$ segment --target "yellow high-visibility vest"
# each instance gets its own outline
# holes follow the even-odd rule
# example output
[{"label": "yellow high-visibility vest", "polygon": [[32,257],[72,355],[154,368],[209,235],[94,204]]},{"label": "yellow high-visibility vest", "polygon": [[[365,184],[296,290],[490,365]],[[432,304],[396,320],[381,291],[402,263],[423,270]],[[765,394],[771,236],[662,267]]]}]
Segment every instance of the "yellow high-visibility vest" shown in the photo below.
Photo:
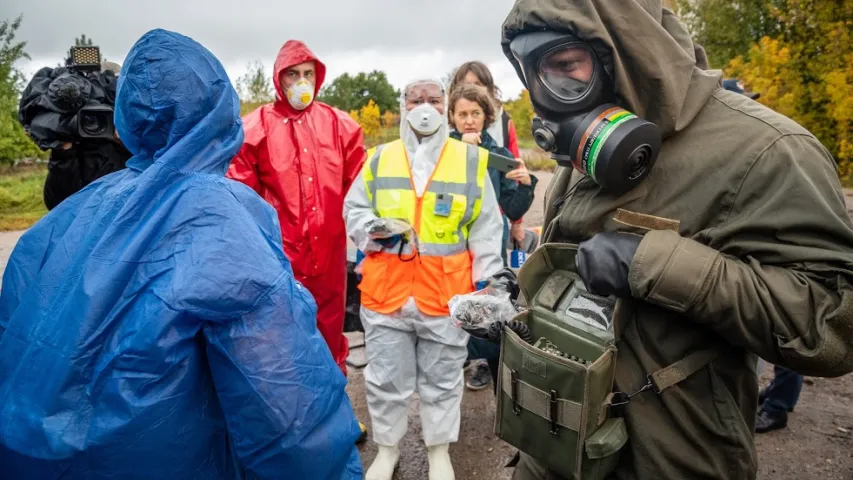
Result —
[{"label": "yellow high-visibility vest", "polygon": [[487,180],[488,150],[448,138],[434,171],[421,197],[416,195],[405,147],[401,140],[378,146],[368,151],[369,160],[362,173],[366,193],[374,211],[380,218],[395,218],[405,220],[414,227],[418,240],[415,259],[394,253],[383,252],[367,255],[362,266],[362,305],[369,309],[383,313],[390,313],[400,308],[410,296],[414,296],[420,310],[431,315],[448,315],[447,301],[453,296],[474,291],[471,276],[471,258],[468,252],[468,240],[470,227],[480,214],[483,191]]}]

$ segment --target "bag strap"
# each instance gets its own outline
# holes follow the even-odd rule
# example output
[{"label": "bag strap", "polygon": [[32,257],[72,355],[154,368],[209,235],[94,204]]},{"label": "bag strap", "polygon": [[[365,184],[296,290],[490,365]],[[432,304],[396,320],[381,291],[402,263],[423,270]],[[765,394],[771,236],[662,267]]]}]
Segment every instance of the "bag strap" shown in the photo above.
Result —
[{"label": "bag strap", "polygon": [[509,398],[512,403],[513,413],[519,416],[523,409],[551,423],[551,432],[555,434],[559,426],[575,432],[580,432],[583,407],[580,403],[558,397],[557,391],[546,392],[518,379],[518,373],[501,363],[501,389]]},{"label": "bag strap", "polygon": [[606,397],[600,417],[608,407],[627,405],[635,395],[648,391],[653,391],[657,394],[661,394],[665,390],[683,381],[712,362],[722,351],[718,348],[709,348],[696,351],[676,362],[647,375],[647,382],[638,390],[630,394],[623,392],[612,392]]},{"label": "bag strap", "polygon": [[[630,402],[631,397],[643,392],[651,390],[658,394],[669,388],[678,384],[708,365],[722,353],[722,347],[714,347],[695,351],[673,363],[647,375],[647,383],[634,393],[612,392],[605,401],[604,409],[611,406],[625,405]],[[617,345],[627,328],[627,321],[634,318],[636,313],[630,301],[619,300],[617,304],[617,310],[619,317],[629,319],[623,322],[614,320],[614,335]]]},{"label": "bag strap", "polygon": [[720,350],[716,348],[697,350],[684,358],[668,366],[649,374],[648,379],[656,393],[660,393],[665,390],[681,382],[709,364],[720,354]]}]

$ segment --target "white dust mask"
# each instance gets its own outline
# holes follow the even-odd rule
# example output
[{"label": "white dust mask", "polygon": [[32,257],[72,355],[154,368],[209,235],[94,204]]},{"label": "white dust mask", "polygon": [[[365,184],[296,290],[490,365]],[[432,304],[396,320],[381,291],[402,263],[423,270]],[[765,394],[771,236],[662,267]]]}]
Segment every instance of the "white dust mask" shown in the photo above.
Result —
[{"label": "white dust mask", "polygon": [[428,136],[434,134],[440,127],[442,123],[442,115],[432,106],[426,103],[422,103],[407,113],[407,120],[413,130],[423,136]]},{"label": "white dust mask", "polygon": [[298,110],[303,110],[309,106],[313,100],[314,96],[314,85],[303,79],[301,79],[287,89],[286,94],[288,101],[292,107]]}]

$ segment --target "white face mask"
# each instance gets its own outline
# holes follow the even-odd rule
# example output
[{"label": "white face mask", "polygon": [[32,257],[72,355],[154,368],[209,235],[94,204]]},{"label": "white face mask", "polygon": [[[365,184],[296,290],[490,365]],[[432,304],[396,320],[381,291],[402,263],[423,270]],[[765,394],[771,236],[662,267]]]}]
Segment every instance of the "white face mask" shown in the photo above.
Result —
[{"label": "white face mask", "polygon": [[313,100],[314,94],[314,85],[306,80],[305,79],[301,79],[286,90],[287,99],[292,107],[298,110],[303,110],[309,106]]},{"label": "white face mask", "polygon": [[424,102],[405,114],[408,122],[414,131],[423,136],[428,136],[434,134],[440,127],[442,123],[442,115],[432,106]]}]

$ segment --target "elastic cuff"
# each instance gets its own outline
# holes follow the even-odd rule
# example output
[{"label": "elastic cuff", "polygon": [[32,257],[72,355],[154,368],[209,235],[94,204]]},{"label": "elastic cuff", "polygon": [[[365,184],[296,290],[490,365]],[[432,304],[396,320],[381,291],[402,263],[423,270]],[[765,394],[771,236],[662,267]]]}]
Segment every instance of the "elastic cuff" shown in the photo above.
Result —
[{"label": "elastic cuff", "polygon": [[684,312],[691,308],[707,286],[709,276],[720,260],[720,253],[691,239],[683,238],[676,232],[665,230],[654,230],[645,234],[632,261],[629,276],[629,284],[634,297],[680,312]]}]

